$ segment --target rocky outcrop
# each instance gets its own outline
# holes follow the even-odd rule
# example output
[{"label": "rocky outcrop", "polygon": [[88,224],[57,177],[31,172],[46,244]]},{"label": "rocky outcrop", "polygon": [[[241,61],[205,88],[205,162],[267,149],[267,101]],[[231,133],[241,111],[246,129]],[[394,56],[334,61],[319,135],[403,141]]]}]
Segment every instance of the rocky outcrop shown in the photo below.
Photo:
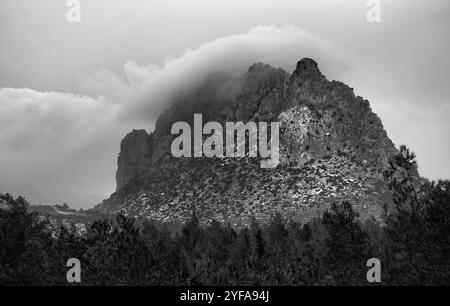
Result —
[{"label": "rocky outcrop", "polygon": [[[351,88],[340,82],[327,80],[314,60],[306,58],[298,62],[292,74],[265,64],[258,63],[251,66],[245,75],[237,79],[218,73],[211,76],[204,84],[184,95],[159,117],[154,130],[150,136],[143,130],[132,132],[123,139],[118,162],[117,181],[117,192],[97,207],[100,211],[110,212],[121,210],[130,214],[166,220],[178,220],[190,215],[193,205],[201,210],[201,216],[206,220],[213,218],[235,220],[251,215],[266,216],[275,210],[303,217],[325,209],[330,201],[348,199],[362,203],[359,207],[367,213],[378,211],[375,202],[384,194],[382,172],[396,149],[384,130],[380,119],[373,113],[367,100],[355,96]],[[170,134],[170,128],[175,121],[192,122],[194,113],[202,113],[204,121],[217,121],[223,123],[227,121],[277,121],[281,123],[280,134],[280,164],[275,170],[259,169],[257,161],[250,159],[222,159],[218,158],[174,159],[170,152],[170,145],[175,136]]]},{"label": "rocky outcrop", "polygon": [[387,166],[389,157],[397,151],[384,130],[380,119],[371,109],[368,101],[354,95],[353,90],[345,84],[335,81],[329,82],[320,72],[315,62],[310,59],[304,59],[299,62],[290,80],[287,91],[287,99],[291,107],[280,114],[278,118],[283,127],[282,138],[282,154],[284,161],[290,164],[303,164],[312,158],[321,158],[339,153],[344,153],[355,158],[359,161],[381,170]]},{"label": "rocky outcrop", "polygon": [[116,173],[116,177],[117,191],[124,186],[134,178],[148,171],[151,165],[151,161],[153,146],[152,136],[148,134],[145,130],[134,130],[126,135],[124,139],[121,141],[119,157],[118,158],[118,168]]}]

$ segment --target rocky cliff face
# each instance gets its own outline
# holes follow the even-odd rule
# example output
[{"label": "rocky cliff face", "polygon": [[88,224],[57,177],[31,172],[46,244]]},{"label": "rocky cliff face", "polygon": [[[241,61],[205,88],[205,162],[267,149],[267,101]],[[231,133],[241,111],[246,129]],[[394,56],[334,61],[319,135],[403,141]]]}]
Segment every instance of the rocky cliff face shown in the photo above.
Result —
[{"label": "rocky cliff face", "polygon": [[355,97],[352,89],[343,83],[336,81],[329,82],[319,71],[315,62],[311,60],[305,59],[298,63],[287,88],[287,97],[289,108],[283,111],[278,118],[283,124],[285,130],[282,134],[284,155],[288,163],[303,163],[312,158],[322,158],[330,154],[343,153],[352,156],[359,161],[376,168],[381,169],[387,166],[388,158],[397,151],[383,128],[381,121],[377,115],[372,112],[368,101],[360,97]]},{"label": "rocky cliff face", "polygon": [[[129,214],[164,220],[184,220],[195,209],[203,220],[216,219],[243,222],[253,215],[263,219],[275,211],[302,219],[307,219],[326,208],[334,200],[352,200],[364,215],[377,215],[379,208],[378,203],[385,192],[381,171],[387,166],[388,158],[397,151],[386,133],[378,116],[372,112],[368,101],[354,95],[353,90],[341,82],[329,81],[323,76],[314,60],[306,58],[298,62],[292,75],[282,70],[263,64],[254,64],[242,78],[234,79],[222,74],[215,74],[203,85],[186,94],[158,119],[155,130],[150,135],[143,131],[133,131],[122,140],[117,173],[117,192],[96,208],[106,212],[122,210]],[[175,136],[170,134],[171,125],[178,120],[192,123],[194,113],[202,113],[204,122],[215,121],[222,123],[229,121],[276,121],[280,122],[280,165],[275,169],[260,169],[256,160],[251,158],[173,158],[170,151],[170,145]]]},{"label": "rocky cliff face", "polygon": [[123,187],[134,178],[147,172],[151,164],[151,160],[153,148],[152,136],[147,134],[146,130],[133,130],[121,141],[119,157],[118,158],[118,169],[116,173],[116,178],[117,190]]}]

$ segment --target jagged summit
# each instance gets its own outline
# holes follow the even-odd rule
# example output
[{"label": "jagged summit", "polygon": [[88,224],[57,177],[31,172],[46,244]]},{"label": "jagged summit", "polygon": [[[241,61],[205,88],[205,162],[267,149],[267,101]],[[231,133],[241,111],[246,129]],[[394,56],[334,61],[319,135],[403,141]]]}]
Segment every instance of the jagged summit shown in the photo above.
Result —
[{"label": "jagged summit", "polygon": [[[237,80],[223,79],[236,91],[225,95],[215,89],[229,88],[215,81],[205,84],[178,101],[158,119],[155,130],[150,135],[143,131],[134,131],[125,137],[121,144],[117,174],[117,191],[96,208],[104,212],[116,212],[120,210],[132,215],[163,220],[183,220],[190,216],[193,207],[198,210],[199,216],[204,221],[213,219],[243,222],[253,216],[263,219],[275,211],[304,220],[314,216],[322,211],[334,200],[351,200],[364,216],[379,214],[380,202],[386,189],[383,180],[382,172],[396,149],[384,130],[380,119],[372,111],[368,102],[354,95],[350,87],[340,82],[326,80],[313,59],[305,58],[298,62],[293,74],[260,62],[249,67],[247,73]],[[193,113],[202,113],[205,121],[215,121],[222,123],[229,121],[280,121],[280,164],[276,169],[259,169],[259,163],[249,158],[240,159],[200,158],[174,158],[170,152],[171,143],[175,136],[170,134],[170,127],[174,122],[182,120],[192,124]]]},{"label": "jagged summit", "polygon": [[321,84],[327,83],[326,77],[320,71],[317,63],[312,59],[308,58],[304,58],[297,62],[296,68],[292,74],[292,79],[297,80],[297,83],[309,81],[310,82],[315,82]]},{"label": "jagged summit", "polygon": [[251,76],[257,76],[261,77],[265,75],[272,74],[284,74],[288,75],[287,71],[286,73],[282,68],[277,68],[269,64],[267,64],[259,62],[260,63],[255,63],[248,68],[248,75]]},{"label": "jagged summit", "polygon": [[249,73],[253,73],[258,74],[263,73],[266,71],[275,70],[276,68],[268,64],[263,63],[261,62],[257,62],[259,63],[255,63],[248,68]]},{"label": "jagged summit", "polygon": [[307,73],[312,75],[317,74],[318,74],[322,75],[318,67],[318,66],[317,62],[310,58],[304,58],[297,62],[295,72],[294,70],[294,75],[298,74]]}]

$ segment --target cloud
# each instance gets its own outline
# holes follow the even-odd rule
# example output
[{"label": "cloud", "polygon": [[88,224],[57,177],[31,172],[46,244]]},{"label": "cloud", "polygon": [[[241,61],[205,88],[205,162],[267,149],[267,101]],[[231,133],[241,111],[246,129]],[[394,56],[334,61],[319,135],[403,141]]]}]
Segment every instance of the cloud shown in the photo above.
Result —
[{"label": "cloud", "polygon": [[41,92],[26,88],[0,88],[0,188],[7,188],[23,194],[34,188],[45,192],[68,192],[106,195],[115,189],[114,176],[120,139],[133,128],[152,129],[155,119],[163,108],[167,107],[174,95],[181,90],[188,89],[204,81],[210,73],[221,71],[235,76],[240,75],[254,62],[264,62],[291,71],[301,57],[314,57],[326,75],[337,76],[347,68],[345,58],[329,40],[321,38],[292,25],[270,26],[259,25],[251,29],[248,33],[223,37],[186,51],[179,57],[169,58],[161,65],[151,64],[140,65],[130,60],[123,65],[123,72],[118,74],[106,69],[98,71],[81,81],[78,92],[82,95],[57,92]]},{"label": "cloud", "polygon": [[114,161],[113,156],[117,154],[118,142],[129,127],[120,123],[117,119],[119,107],[102,98],[95,99],[90,97],[56,92],[39,92],[29,89],[1,88],[0,96],[0,191],[25,195],[32,201],[51,200],[41,194],[61,192],[104,194],[108,184],[113,185]]},{"label": "cloud", "polygon": [[0,92],[0,143],[2,147],[2,152],[8,151],[15,152],[37,148],[46,148],[54,150],[73,150],[85,146],[91,139],[93,131],[101,129],[105,124],[114,119],[117,112],[117,106],[110,104],[102,97],[95,99],[90,97],[56,92],[40,92],[25,88],[24,89],[2,88]]},{"label": "cloud", "polygon": [[132,61],[128,61],[124,66],[124,78],[108,71],[102,71],[84,81],[80,87],[80,92],[95,96],[105,96],[112,101],[125,100],[127,104],[122,110],[122,114],[127,118],[139,118],[143,120],[153,120],[159,113],[161,106],[166,106],[177,92],[190,88],[202,82],[213,72],[224,72],[234,76],[242,75],[249,66],[256,62],[262,62],[283,68],[289,72],[295,67],[295,63],[303,57],[312,57],[316,59],[327,76],[336,77],[347,68],[345,57],[331,41],[312,34],[296,26],[290,25],[283,25],[278,27],[273,25],[260,25],[251,29],[248,33],[223,37],[207,43],[194,50],[188,49],[180,57],[167,59],[163,65],[159,66],[151,63],[141,66]]}]

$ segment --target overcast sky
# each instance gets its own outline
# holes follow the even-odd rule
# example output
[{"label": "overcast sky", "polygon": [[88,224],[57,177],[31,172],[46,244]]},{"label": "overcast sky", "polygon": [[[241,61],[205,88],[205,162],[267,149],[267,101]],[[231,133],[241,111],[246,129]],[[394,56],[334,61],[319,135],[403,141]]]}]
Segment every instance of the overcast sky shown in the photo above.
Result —
[{"label": "overcast sky", "polygon": [[81,0],[81,23],[68,23],[66,0],[0,0],[0,191],[26,195],[32,202],[57,202],[66,200],[75,207],[90,207],[115,190],[116,161],[121,138],[133,128],[144,128],[151,131],[160,107],[176,89],[188,87],[200,81],[211,71],[222,70],[232,73],[241,73],[253,62],[265,62],[292,72],[298,60],[307,56],[315,59],[323,73],[330,79],[340,80],[354,88],[356,94],[369,100],[374,111],[380,116],[389,135],[396,145],[406,144],[418,154],[419,170],[423,176],[433,179],[450,177],[450,143],[448,135],[450,124],[450,87],[448,74],[450,70],[450,2],[446,0],[415,1],[411,0],[381,1],[381,23],[368,23],[366,17],[368,9],[365,0],[334,1],[316,0],[303,1],[295,0],[176,0]]}]

